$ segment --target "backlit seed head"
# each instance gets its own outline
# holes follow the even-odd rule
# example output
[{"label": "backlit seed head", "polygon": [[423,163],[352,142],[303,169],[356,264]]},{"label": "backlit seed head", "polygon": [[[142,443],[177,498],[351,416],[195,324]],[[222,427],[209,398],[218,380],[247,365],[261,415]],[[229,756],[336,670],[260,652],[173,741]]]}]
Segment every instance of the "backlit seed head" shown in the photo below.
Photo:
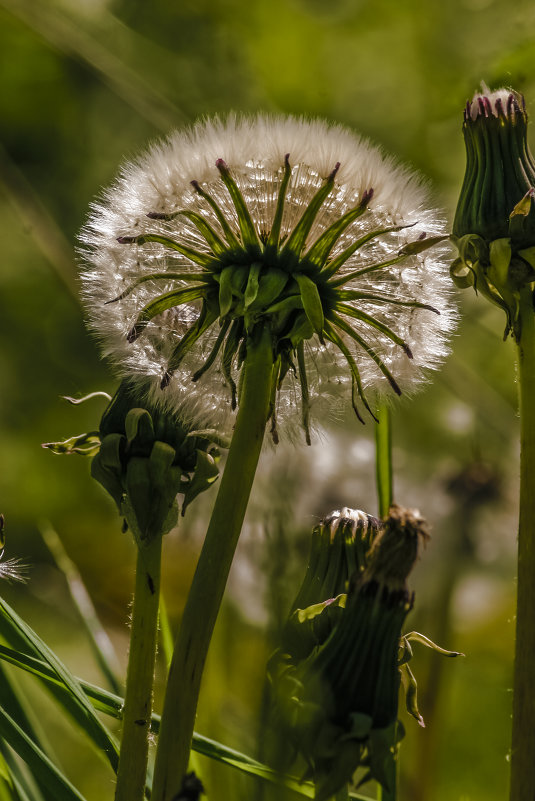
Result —
[{"label": "backlit seed head", "polygon": [[134,164],[129,164],[93,211],[81,237],[85,246],[84,295],[92,327],[102,340],[104,350],[121,374],[152,378],[152,399],[179,407],[197,395],[221,417],[239,402],[241,368],[255,332],[268,325],[272,338],[275,373],[270,410],[273,438],[277,439],[277,421],[287,419],[297,405],[308,442],[311,411],[323,398],[328,408],[341,391],[347,394],[360,420],[365,410],[373,415],[366,390],[399,392],[422,381],[424,368],[437,367],[446,354],[446,341],[455,321],[444,263],[444,231],[441,216],[428,208],[427,194],[419,179],[346,129],[321,122],[263,116],[244,118],[206,120],[152,148]]}]

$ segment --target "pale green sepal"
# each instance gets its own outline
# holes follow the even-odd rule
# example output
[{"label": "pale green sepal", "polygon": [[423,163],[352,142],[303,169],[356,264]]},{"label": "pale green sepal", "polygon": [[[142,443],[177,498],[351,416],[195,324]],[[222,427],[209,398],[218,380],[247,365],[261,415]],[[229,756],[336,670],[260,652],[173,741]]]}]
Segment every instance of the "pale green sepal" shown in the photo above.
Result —
[{"label": "pale green sepal", "polygon": [[303,302],[301,295],[292,295],[277,302],[266,309],[266,314],[287,313],[296,309],[304,309]]},{"label": "pale green sepal", "polygon": [[232,292],[232,278],[235,267],[231,265],[224,268],[220,274],[219,291],[219,307],[220,317],[225,317],[231,309],[233,297]]},{"label": "pale green sepal", "polygon": [[509,265],[510,265],[512,251],[511,246],[511,241],[508,237],[490,241],[489,250],[489,255],[491,267],[488,271],[489,277],[492,283],[501,291],[502,287],[507,285]]},{"label": "pale green sepal", "polygon": [[246,309],[253,303],[257,296],[259,287],[259,278],[262,265],[256,262],[251,265],[248,276],[247,283],[244,295],[244,308]]},{"label": "pale green sepal", "polygon": [[252,301],[249,307],[250,310],[263,310],[278,300],[289,279],[289,275],[279,269],[273,268],[266,273],[260,276],[258,290],[254,301]]},{"label": "pale green sepal", "polygon": [[137,449],[151,448],[155,438],[155,434],[152,419],[148,411],[141,408],[133,408],[127,414],[125,420],[125,431],[129,448],[135,438]]},{"label": "pale green sepal", "polygon": [[448,657],[453,657],[464,656],[464,653],[447,650],[439,646],[426,636],[416,631],[413,631],[404,635],[402,639],[411,642],[417,642],[437,652],[438,653]]},{"label": "pale green sepal", "polygon": [[464,289],[475,285],[476,280],[476,276],[472,267],[467,265],[461,258],[457,258],[452,263],[450,267],[450,276],[457,288]]},{"label": "pale green sepal", "polygon": [[75,454],[87,456],[92,456],[99,452],[101,443],[99,433],[96,431],[73,436],[64,441],[56,442],[43,443],[42,447],[58,455],[68,455]]},{"label": "pale green sepal", "polygon": [[345,608],[347,597],[347,593],[341,593],[333,599],[329,599],[323,602],[317,603],[303,609],[297,609],[295,613],[297,621],[301,623],[312,620],[323,612],[328,606],[335,607]]},{"label": "pale green sepal", "polygon": [[518,251],[518,255],[526,261],[531,267],[535,269],[535,247],[530,247],[525,249]]},{"label": "pale green sepal", "polygon": [[121,456],[124,452],[126,445],[126,437],[120,434],[108,434],[102,441],[100,450],[94,457],[91,464],[91,475],[111,496],[115,502],[120,513],[124,490],[121,479],[122,469],[122,465]]},{"label": "pale green sepal", "polygon": [[298,283],[305,313],[314,330],[321,339],[323,335],[324,323],[324,316],[322,304],[318,289],[316,283],[306,276],[302,274],[296,273],[294,277]]},{"label": "pale green sepal", "polygon": [[409,666],[406,662],[401,669],[401,677],[405,692],[405,700],[408,713],[415,718],[419,725],[423,728],[425,728],[425,722],[418,709],[417,690],[417,684],[416,679]]},{"label": "pale green sepal", "polygon": [[181,513],[183,517],[187,507],[198,495],[208,489],[219,477],[219,473],[216,456],[201,450],[197,450],[197,458],[195,470],[191,479],[187,485],[184,494],[184,498]]},{"label": "pale green sepal", "polygon": [[415,241],[407,244],[400,249],[399,255],[416,255],[421,253],[441,242],[445,241],[449,238],[448,234],[443,236],[438,236],[421,239]]},{"label": "pale green sepal", "polygon": [[291,342],[294,349],[303,341],[311,338],[314,333],[314,328],[305,314],[302,314],[297,317],[291,330],[287,335],[287,337]]},{"label": "pale green sepal", "polygon": [[208,439],[216,445],[224,449],[228,449],[230,446],[230,440],[222,434],[216,429],[201,429],[190,431],[186,436],[186,438],[201,438]]}]

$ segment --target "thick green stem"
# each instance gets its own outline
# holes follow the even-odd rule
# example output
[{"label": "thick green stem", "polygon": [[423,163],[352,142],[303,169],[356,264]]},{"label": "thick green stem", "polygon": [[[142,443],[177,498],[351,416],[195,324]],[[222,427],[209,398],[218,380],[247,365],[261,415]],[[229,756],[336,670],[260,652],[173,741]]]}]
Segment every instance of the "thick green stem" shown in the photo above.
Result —
[{"label": "thick green stem", "polygon": [[519,517],[516,639],[514,679],[512,751],[511,756],[511,801],[533,801],[535,797],[535,413],[535,319],[531,289],[524,289],[521,297],[520,318],[521,328],[518,346],[518,373],[521,439],[520,476],[520,513]]},{"label": "thick green stem", "polygon": [[120,755],[115,796],[115,801],[142,801],[144,796],[148,758],[154,672],[157,638],[162,536],[158,535],[149,544],[138,547],[134,601],[133,605],[131,635]]},{"label": "thick green stem", "polygon": [[206,656],[242,525],[262,445],[268,412],[273,370],[273,356],[270,331],[266,328],[261,334],[258,342],[249,344],[239,410],[225,469],[202,550],[186,604],[176,642],[167,685],[157,752],[153,785],[152,801],[170,801],[178,792],[187,768],[201,679]]}]

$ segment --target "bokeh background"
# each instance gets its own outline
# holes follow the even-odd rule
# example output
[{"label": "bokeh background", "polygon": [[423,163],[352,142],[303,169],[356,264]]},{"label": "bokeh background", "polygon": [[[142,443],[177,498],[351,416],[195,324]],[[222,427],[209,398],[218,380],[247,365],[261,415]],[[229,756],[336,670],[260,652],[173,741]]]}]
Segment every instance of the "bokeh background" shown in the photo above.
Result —
[{"label": "bokeh background", "polygon": [[[53,527],[78,567],[125,669],[129,606],[133,585],[134,545],[121,531],[112,503],[90,476],[86,458],[54,456],[39,444],[96,428],[103,405],[98,399],[79,407],[68,406],[59,395],[79,396],[100,388],[112,392],[116,384],[84,327],[77,286],[76,237],[93,196],[114,177],[119,164],[158,137],[205,114],[258,110],[322,116],[353,127],[431,178],[437,200],[452,218],[465,163],[460,126],[463,105],[483,79],[492,87],[507,84],[526,93],[528,111],[535,109],[535,6],[527,0],[404,0],[61,0],[0,0],[0,510],[6,517],[7,557],[21,557],[30,567],[26,586],[2,583],[2,593],[78,675],[103,684],[65,585],[41,535]],[[402,401],[394,410],[395,495],[400,504],[419,507],[433,525],[433,537],[413,577],[417,605],[408,624],[467,656],[451,662],[418,650],[414,660],[426,730],[402,713],[408,734],[401,753],[402,801],[498,801],[506,797],[511,699],[518,454],[514,347],[501,339],[504,322],[499,313],[467,292],[458,295],[463,317],[447,365],[417,397]],[[350,416],[329,424],[311,448],[282,445],[264,454],[245,530],[208,663],[197,730],[253,755],[265,661],[276,641],[276,631],[303,572],[310,528],[329,511],[347,505],[375,513],[373,426],[363,427]],[[20,677],[21,686],[53,743],[59,762],[89,801],[112,796],[112,777],[107,767],[29,679]],[[173,628],[177,625],[213,495],[197,500],[165,543],[164,590]],[[198,765],[212,800],[249,798],[255,783],[235,772],[200,760]]]}]

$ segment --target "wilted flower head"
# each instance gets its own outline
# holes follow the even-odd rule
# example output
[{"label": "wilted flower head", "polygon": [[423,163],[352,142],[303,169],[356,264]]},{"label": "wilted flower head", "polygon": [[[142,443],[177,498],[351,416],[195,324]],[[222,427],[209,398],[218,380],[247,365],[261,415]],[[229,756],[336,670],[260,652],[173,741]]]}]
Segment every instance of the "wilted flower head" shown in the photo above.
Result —
[{"label": "wilted flower head", "polygon": [[440,247],[429,248],[443,238],[443,224],[436,212],[430,210],[420,179],[344,128],[296,118],[230,116],[226,121],[211,118],[154,146],[134,164],[128,164],[94,210],[82,234],[88,264],[83,275],[85,299],[91,323],[121,375],[152,376],[153,396],[178,407],[192,393],[194,381],[205,401],[222,412],[239,399],[240,371],[254,334],[268,325],[271,333],[275,371],[270,411],[275,435],[277,422],[298,402],[308,439],[310,407],[320,395],[331,396],[347,386],[358,417],[360,403],[371,412],[364,390],[391,387],[397,392],[422,380],[422,368],[436,368],[446,353],[445,341],[454,320]]},{"label": "wilted flower head", "polygon": [[[272,665],[277,707],[283,733],[308,764],[316,783],[316,799],[331,798],[348,780],[359,765],[369,769],[368,778],[374,778],[386,787],[390,782],[389,774],[395,747],[402,735],[402,727],[397,725],[398,698],[400,683],[399,657],[401,629],[413,602],[407,579],[428,536],[426,521],[415,511],[392,506],[379,531],[374,527],[375,536],[364,565],[352,575],[347,596],[327,638],[319,642],[302,661],[280,659]],[[317,613],[313,608],[309,608],[309,617]],[[321,619],[327,607],[318,614]]]},{"label": "wilted flower head", "polygon": [[471,286],[505,311],[507,319],[505,337],[510,333],[517,339],[520,335],[519,312],[519,292],[535,280],[535,207],[533,203],[535,192],[535,163],[527,143],[527,117],[523,95],[512,90],[502,89],[492,92],[483,84],[483,91],[468,102],[464,114],[463,132],[466,146],[466,170],[454,221],[453,230],[460,256],[451,266],[451,276],[460,288]]}]

